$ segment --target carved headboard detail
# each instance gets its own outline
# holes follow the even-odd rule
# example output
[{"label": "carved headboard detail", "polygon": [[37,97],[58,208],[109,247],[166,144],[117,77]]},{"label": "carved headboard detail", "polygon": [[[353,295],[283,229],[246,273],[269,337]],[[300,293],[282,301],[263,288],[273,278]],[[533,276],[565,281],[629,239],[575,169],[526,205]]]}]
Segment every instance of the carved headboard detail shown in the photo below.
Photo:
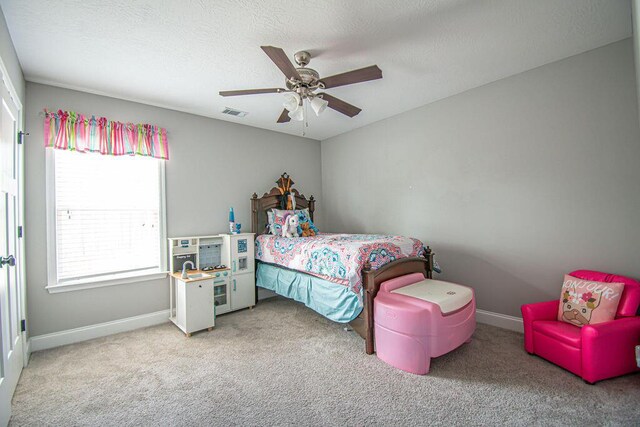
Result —
[{"label": "carved headboard detail", "polygon": [[257,235],[266,233],[267,217],[267,212],[272,208],[282,209],[283,197],[287,190],[295,199],[296,209],[301,209],[308,208],[312,222],[314,218],[315,199],[312,195],[307,199],[295,189],[292,187],[294,183],[286,172],[275,182],[277,186],[272,188],[269,192],[265,193],[262,197],[258,198],[257,192],[253,194],[251,200],[252,219],[251,226],[251,231]]}]

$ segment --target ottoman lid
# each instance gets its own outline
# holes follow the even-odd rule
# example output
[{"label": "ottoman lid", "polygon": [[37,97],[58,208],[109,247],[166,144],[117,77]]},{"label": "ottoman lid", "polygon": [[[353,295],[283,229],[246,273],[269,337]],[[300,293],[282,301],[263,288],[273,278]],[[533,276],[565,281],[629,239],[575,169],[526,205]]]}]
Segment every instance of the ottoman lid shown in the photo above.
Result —
[{"label": "ottoman lid", "polygon": [[425,280],[393,290],[391,293],[403,295],[427,301],[438,305],[442,313],[445,314],[455,311],[463,307],[473,300],[473,292],[471,288],[464,286],[448,282],[430,279]]}]

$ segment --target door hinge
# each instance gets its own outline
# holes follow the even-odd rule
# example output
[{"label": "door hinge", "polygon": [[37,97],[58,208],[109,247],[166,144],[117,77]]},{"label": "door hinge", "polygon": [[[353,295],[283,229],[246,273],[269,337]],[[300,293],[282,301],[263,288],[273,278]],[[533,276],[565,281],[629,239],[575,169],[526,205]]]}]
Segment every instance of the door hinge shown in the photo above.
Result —
[{"label": "door hinge", "polygon": [[22,226],[18,226],[18,231],[17,229],[18,237],[18,238],[22,238],[23,236],[23,228]]},{"label": "door hinge", "polygon": [[21,332],[25,332],[26,330],[26,319],[22,319],[21,322]]},{"label": "door hinge", "polygon": [[29,136],[29,133],[26,133],[22,131],[19,131],[18,134],[18,144],[23,144],[25,135],[26,136]]}]

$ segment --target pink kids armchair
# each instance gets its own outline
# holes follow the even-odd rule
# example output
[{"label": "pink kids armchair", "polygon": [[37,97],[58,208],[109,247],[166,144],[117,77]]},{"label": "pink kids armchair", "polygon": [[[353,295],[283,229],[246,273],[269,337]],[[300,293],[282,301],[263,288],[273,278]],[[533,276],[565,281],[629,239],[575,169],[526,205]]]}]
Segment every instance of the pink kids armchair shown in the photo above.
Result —
[{"label": "pink kids armchair", "polygon": [[624,283],[625,285],[617,310],[615,320],[581,327],[557,320],[559,300],[523,305],[522,309],[524,328],[525,348],[528,353],[537,355],[581,377],[587,382],[592,384],[598,381],[634,372],[640,371],[636,364],[634,349],[640,342],[640,316],[637,315],[640,304],[640,282],[627,277],[586,270],[578,270],[569,274],[574,277],[585,280],[613,283]]}]

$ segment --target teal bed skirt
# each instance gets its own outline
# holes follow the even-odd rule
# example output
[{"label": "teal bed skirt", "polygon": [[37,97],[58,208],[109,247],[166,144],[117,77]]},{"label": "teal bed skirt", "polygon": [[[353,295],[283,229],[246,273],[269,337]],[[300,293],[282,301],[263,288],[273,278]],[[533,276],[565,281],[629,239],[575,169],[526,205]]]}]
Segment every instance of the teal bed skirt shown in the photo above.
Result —
[{"label": "teal bed skirt", "polygon": [[270,290],[278,294],[302,303],[331,320],[341,323],[346,323],[356,318],[362,310],[358,295],[351,291],[345,286],[314,276],[269,264],[257,262],[257,286]]}]

